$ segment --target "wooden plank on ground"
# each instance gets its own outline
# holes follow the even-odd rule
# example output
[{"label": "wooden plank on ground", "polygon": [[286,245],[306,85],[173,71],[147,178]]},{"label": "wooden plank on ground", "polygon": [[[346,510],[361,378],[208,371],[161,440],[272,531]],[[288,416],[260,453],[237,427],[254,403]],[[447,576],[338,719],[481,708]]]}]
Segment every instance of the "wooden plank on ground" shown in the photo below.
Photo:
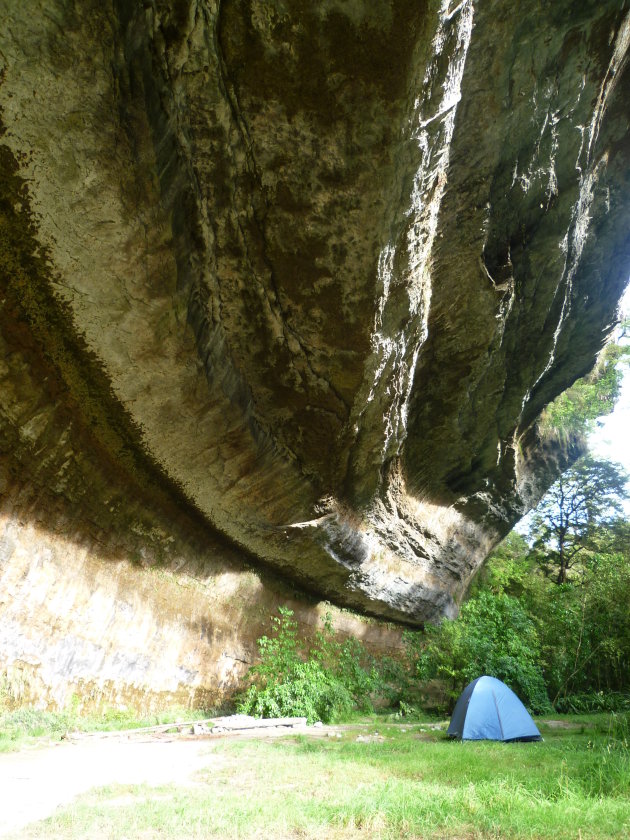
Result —
[{"label": "wooden plank on ground", "polygon": [[306,725],[307,721],[306,717],[287,717],[281,718],[259,719],[242,716],[235,716],[215,720],[214,729],[221,729],[225,731],[232,731],[265,728],[302,726]]}]

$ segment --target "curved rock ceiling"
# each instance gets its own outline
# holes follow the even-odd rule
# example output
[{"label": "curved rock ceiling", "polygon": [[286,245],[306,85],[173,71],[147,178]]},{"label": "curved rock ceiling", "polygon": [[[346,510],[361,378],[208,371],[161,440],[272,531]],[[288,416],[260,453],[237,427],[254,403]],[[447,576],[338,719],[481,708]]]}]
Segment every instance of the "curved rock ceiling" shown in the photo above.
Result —
[{"label": "curved rock ceiling", "polygon": [[[538,497],[552,470],[534,427],[543,406],[592,366],[610,331],[630,267],[630,12],[628,2],[509,0],[319,0],[136,0],[0,0],[0,164],[2,168],[2,443],[9,464],[4,484],[39,482],[74,504],[114,508],[107,486],[74,489],[66,467],[80,448],[108,459],[125,475],[126,492],[115,509],[132,509],[140,485],[157,487],[172,507],[195,511],[209,537],[337,602],[375,614],[415,622],[451,613],[484,556]],[[71,439],[50,418],[62,410],[86,432]]]}]

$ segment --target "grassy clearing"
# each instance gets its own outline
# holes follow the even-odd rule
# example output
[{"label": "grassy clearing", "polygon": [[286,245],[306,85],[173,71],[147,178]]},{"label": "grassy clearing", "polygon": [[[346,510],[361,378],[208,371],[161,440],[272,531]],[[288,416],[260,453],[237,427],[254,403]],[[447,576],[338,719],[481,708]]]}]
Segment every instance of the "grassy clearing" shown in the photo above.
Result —
[{"label": "grassy clearing", "polygon": [[145,727],[171,722],[201,719],[210,715],[206,712],[175,709],[149,716],[141,716],[135,711],[109,710],[97,715],[81,715],[72,710],[61,712],[50,712],[27,708],[22,708],[11,711],[0,712],[0,753],[17,750],[26,745],[45,740],[59,741],[67,732],[112,731]]},{"label": "grassy clearing", "polygon": [[51,818],[18,834],[22,838],[138,838],[145,840],[156,838],[225,838],[236,840],[259,838],[384,838],[616,838],[630,836],[630,751],[624,727],[608,715],[564,719],[564,728],[540,725],[546,739],[543,743],[507,744],[484,742],[454,743],[422,724],[405,725],[379,722],[366,730],[374,739],[357,742],[357,729],[342,730],[342,739],[293,738],[273,741],[235,740],[208,742],[209,757],[220,757],[217,770],[201,772],[193,785],[151,788],[147,786],[106,788],[91,792]]}]

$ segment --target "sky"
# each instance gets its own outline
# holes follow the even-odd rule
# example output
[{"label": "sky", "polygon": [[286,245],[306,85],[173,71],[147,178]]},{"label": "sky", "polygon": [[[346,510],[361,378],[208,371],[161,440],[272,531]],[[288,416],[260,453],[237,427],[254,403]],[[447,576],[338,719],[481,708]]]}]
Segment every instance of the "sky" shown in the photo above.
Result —
[{"label": "sky", "polygon": [[626,362],[624,368],[624,375],[620,397],[612,414],[602,418],[598,422],[598,426],[589,437],[589,445],[594,455],[603,458],[621,463],[628,472],[630,472],[630,373]]},{"label": "sky", "polygon": [[[595,429],[589,438],[589,446],[594,456],[618,462],[630,473],[630,365],[626,361],[623,368],[624,374],[620,396],[611,415],[600,418]],[[630,284],[620,303],[622,317],[626,319],[630,317]],[[627,343],[630,339],[626,337],[622,342]],[[630,514],[630,508],[626,511]]]}]

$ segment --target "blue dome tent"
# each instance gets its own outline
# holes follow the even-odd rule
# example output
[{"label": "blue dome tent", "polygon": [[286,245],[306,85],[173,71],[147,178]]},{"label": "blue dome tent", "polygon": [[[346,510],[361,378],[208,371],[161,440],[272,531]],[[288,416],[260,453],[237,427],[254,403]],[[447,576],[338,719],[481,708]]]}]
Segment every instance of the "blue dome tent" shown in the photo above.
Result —
[{"label": "blue dome tent", "polygon": [[481,676],[465,687],[456,704],[447,733],[451,737],[467,740],[477,740],[484,739],[506,741],[526,741],[541,740],[541,736],[531,717],[515,693],[501,681],[491,676]]}]

